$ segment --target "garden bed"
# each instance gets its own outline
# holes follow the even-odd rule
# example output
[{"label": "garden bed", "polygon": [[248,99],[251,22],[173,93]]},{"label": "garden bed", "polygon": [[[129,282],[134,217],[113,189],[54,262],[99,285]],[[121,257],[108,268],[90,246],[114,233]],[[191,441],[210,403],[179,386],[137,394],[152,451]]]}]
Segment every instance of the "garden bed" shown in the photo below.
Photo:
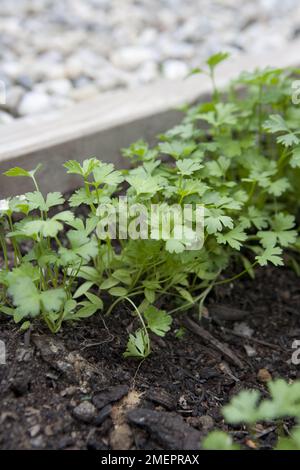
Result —
[{"label": "garden bed", "polygon": [[[266,396],[266,379],[280,377],[293,380],[300,376],[299,366],[291,364],[292,342],[300,337],[299,311],[300,301],[299,278],[290,269],[261,268],[257,271],[255,283],[249,277],[236,281],[234,285],[217,286],[207,301],[208,310],[201,324],[213,337],[229,347],[234,355],[242,362],[243,368],[237,367],[210,342],[205,342],[187,330],[180,340],[171,332],[163,339],[157,337],[153,341],[153,354],[141,363],[135,360],[121,358],[128,339],[123,330],[131,331],[135,327],[127,306],[122,303],[108,319],[99,314],[75,326],[66,324],[57,336],[51,336],[44,326],[36,324],[34,331],[23,334],[10,322],[1,317],[0,336],[7,344],[7,365],[0,367],[1,414],[0,447],[4,449],[26,449],[35,448],[58,449],[196,449],[202,437],[212,428],[228,429],[223,420],[220,410],[236,393],[245,388],[258,389]],[[257,435],[263,448],[270,448],[274,443],[276,426],[270,424],[257,426]],[[228,428],[237,441],[251,448],[255,445],[244,427]],[[173,325],[172,331],[182,326],[183,317],[178,316]],[[250,339],[240,337],[250,329],[254,330]],[[237,321],[224,320],[224,315],[233,318]],[[172,304],[172,299],[166,298],[165,303]]]},{"label": "garden bed", "polygon": [[[268,69],[242,74],[225,95],[216,86],[214,69],[229,56],[220,52],[207,60],[203,73],[211,77],[213,92],[211,100],[189,108],[181,124],[159,136],[160,142],[152,148],[141,139],[122,152],[132,162],[122,172],[95,158],[66,161],[64,167],[74,183],[81,177],[82,186],[64,197],[58,191],[44,196],[40,189],[39,164],[32,172],[17,166],[6,172],[5,177],[27,180],[36,189],[21,196],[1,200],[0,310],[6,317],[1,317],[1,346],[7,346],[7,363],[1,370],[3,439],[0,445],[4,448],[187,449],[209,449],[264,448],[300,448],[300,427],[290,428],[300,417],[299,401],[300,383],[297,379],[300,292],[298,286],[300,241],[298,236],[300,147],[299,112],[291,95],[297,70]],[[188,207],[192,210],[183,221],[179,216]],[[152,217],[152,207],[158,208],[159,218]],[[8,322],[7,317],[13,319],[17,327]]]}]

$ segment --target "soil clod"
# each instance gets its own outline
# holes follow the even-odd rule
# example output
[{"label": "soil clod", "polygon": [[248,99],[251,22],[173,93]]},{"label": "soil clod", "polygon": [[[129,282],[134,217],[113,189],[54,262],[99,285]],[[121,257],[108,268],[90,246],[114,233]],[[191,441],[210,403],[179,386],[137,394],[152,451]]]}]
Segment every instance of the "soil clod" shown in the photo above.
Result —
[{"label": "soil clod", "polygon": [[199,449],[200,441],[200,432],[188,425],[181,416],[167,412],[161,412],[141,408],[129,412],[127,416],[130,423],[137,425],[147,430],[154,439],[161,445],[163,449],[170,450],[180,449],[185,450]]}]

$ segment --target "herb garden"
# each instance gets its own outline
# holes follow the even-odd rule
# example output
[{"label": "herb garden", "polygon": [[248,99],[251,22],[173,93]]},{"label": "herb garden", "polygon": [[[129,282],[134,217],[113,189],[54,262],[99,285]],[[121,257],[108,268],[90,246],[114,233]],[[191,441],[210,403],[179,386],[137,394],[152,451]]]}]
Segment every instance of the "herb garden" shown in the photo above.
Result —
[{"label": "herb garden", "polygon": [[[8,178],[30,178],[33,191],[0,201],[0,325],[8,344],[13,344],[18,358],[13,373],[3,368],[4,390],[14,390],[14,399],[7,398],[7,407],[22,407],[24,425],[36,447],[64,448],[69,447],[107,449],[157,448],[170,449],[258,449],[262,448],[300,449],[300,435],[296,420],[300,418],[300,384],[297,380],[297,366],[291,361],[293,341],[297,339],[300,299],[299,285],[300,265],[299,213],[300,149],[300,108],[291,102],[292,84],[299,70],[266,69],[242,74],[224,91],[215,87],[219,64],[228,57],[221,53],[210,56],[204,68],[191,72],[210,75],[213,91],[211,100],[182,108],[184,115],[181,124],[160,135],[154,147],[141,139],[122,151],[131,168],[122,170],[101,161],[101,155],[78,162],[71,159],[64,164],[64,171],[81,177],[82,185],[71,194],[53,192],[45,195],[39,184],[39,167],[32,170],[15,167],[5,173]],[[186,237],[168,239],[159,225],[155,237],[131,239],[99,237],[100,205],[117,206],[120,195],[126,197],[129,205],[140,204],[150,209],[153,204],[160,204],[161,211],[172,205],[204,206],[204,236],[202,249],[189,250]],[[2,427],[10,426],[11,437],[2,436],[3,443],[9,447],[14,439],[14,417],[5,416]],[[19,446],[28,446],[26,431],[17,438]],[[38,430],[46,429],[47,445]],[[171,232],[175,232],[176,224],[172,218]],[[43,395],[47,397],[48,408],[43,405]],[[18,346],[23,340],[26,348]]]}]

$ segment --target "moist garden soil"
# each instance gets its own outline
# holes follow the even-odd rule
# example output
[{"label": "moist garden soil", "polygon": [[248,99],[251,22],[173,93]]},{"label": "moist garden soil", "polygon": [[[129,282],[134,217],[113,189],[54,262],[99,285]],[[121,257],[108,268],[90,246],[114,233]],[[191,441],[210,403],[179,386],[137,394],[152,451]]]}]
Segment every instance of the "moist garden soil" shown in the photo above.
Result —
[{"label": "moist garden soil", "polygon": [[[42,324],[36,324],[33,331],[20,332],[18,326],[2,316],[0,322],[0,339],[5,342],[7,350],[7,365],[0,365],[0,449],[197,449],[202,438],[211,429],[228,429],[222,418],[221,407],[243,388],[255,388],[267,395],[267,379],[279,377],[293,380],[300,376],[300,367],[291,363],[293,341],[300,338],[300,280],[290,269],[262,268],[257,271],[255,280],[243,278],[230,285],[217,286],[207,301],[207,309],[200,325],[211,335],[207,341],[186,328],[183,337],[177,338],[174,334],[187,316],[197,323],[196,311],[176,317],[172,331],[163,339],[157,337],[152,340],[152,355],[142,362],[122,357],[129,333],[136,327],[135,321],[126,305],[121,305],[108,317],[98,314],[87,320],[74,324],[64,324],[63,329],[55,336],[50,334]],[[271,448],[276,437],[274,422],[257,425],[256,434],[263,448]],[[229,428],[235,440],[251,448],[257,445],[244,427]],[[233,360],[220,350],[218,341],[232,350]],[[166,299],[167,306],[172,303],[172,299]],[[251,339],[243,338],[250,333]],[[239,368],[236,361],[242,364]]]}]

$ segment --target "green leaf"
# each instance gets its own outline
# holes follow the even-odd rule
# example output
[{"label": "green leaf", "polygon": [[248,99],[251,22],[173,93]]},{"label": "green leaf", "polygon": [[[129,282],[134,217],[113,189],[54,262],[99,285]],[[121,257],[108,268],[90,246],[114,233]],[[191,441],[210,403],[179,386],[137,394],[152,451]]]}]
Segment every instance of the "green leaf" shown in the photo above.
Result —
[{"label": "green leaf", "polygon": [[177,140],[173,140],[175,141],[160,143],[159,146],[160,152],[169,155],[176,159],[180,158],[184,158],[188,157],[197,149],[197,145],[193,141],[189,142]]},{"label": "green leaf", "polygon": [[291,437],[279,437],[278,443],[276,447],[276,450],[300,450],[300,428],[298,427],[293,430],[290,436]]},{"label": "green leaf", "polygon": [[195,172],[201,168],[204,166],[188,158],[183,160],[178,160],[176,163],[176,165],[181,175],[191,175]]},{"label": "green leaf", "polygon": [[58,220],[65,223],[69,223],[70,224],[74,219],[74,215],[71,211],[65,210],[67,211],[63,211],[55,215],[52,219],[54,220]]},{"label": "green leaf", "polygon": [[203,69],[202,69],[198,67],[194,68],[189,72],[189,73],[187,77],[198,74],[204,73]]},{"label": "green leaf", "polygon": [[48,210],[53,207],[64,204],[65,200],[60,192],[51,192],[53,193],[48,193],[46,199],[46,210]]},{"label": "green leaf", "polygon": [[275,265],[276,266],[281,266],[284,264],[281,256],[280,256],[282,253],[282,249],[278,247],[271,247],[273,246],[266,248],[264,252],[260,255],[256,256],[256,258],[255,258],[258,262],[260,266],[265,266],[269,263],[271,263]]},{"label": "green leaf", "polygon": [[28,316],[33,317],[37,316],[40,312],[40,297],[39,292],[34,283],[30,278],[22,276],[16,276],[12,273],[8,275],[8,280],[9,284],[8,293],[13,299],[14,306],[16,307],[19,314],[21,318]]},{"label": "green leaf", "polygon": [[96,166],[93,171],[93,175],[95,180],[96,185],[99,186],[102,184],[108,184],[106,185],[116,186],[124,180],[120,171],[114,171],[114,165],[100,162],[99,165]]},{"label": "green leaf", "polygon": [[204,439],[202,443],[202,448],[205,450],[220,450],[224,451],[239,450],[239,446],[233,443],[233,441],[230,435],[222,431],[213,431],[207,435]]},{"label": "green leaf", "polygon": [[219,52],[212,55],[208,58],[206,62],[209,67],[209,68],[213,70],[216,66],[227,59],[230,55],[229,53],[225,52]]},{"label": "green leaf", "polygon": [[19,320],[25,317],[34,317],[40,314],[41,308],[46,312],[56,312],[60,311],[66,299],[66,295],[64,289],[56,289],[45,291],[40,293],[34,283],[29,277],[25,277],[21,275],[10,273],[8,277],[9,286],[8,291],[9,295],[13,298],[13,301]]},{"label": "green leaf", "polygon": [[29,237],[33,237],[39,235],[44,238],[50,237],[51,238],[55,238],[59,231],[63,230],[63,225],[55,219],[48,219],[44,221],[42,220],[35,220],[29,221],[25,223],[22,229],[23,234]]},{"label": "green leaf", "polygon": [[154,303],[156,296],[155,292],[156,291],[152,290],[146,288],[145,287],[144,292],[145,297],[150,304]]},{"label": "green leaf", "polygon": [[94,282],[90,281],[86,281],[79,287],[73,295],[74,300],[75,299],[79,298],[85,294],[94,284]]},{"label": "green leaf", "polygon": [[110,277],[110,278],[104,280],[100,285],[100,289],[106,290],[111,288],[119,284],[121,282],[118,279]]},{"label": "green leaf", "polygon": [[46,203],[44,198],[41,192],[37,191],[33,191],[35,192],[30,192],[25,194],[25,196],[28,202],[30,209],[30,210],[39,209],[43,211],[46,211],[47,209]]},{"label": "green leaf", "polygon": [[282,135],[278,137],[277,138],[277,142],[280,143],[286,147],[290,147],[290,146],[299,144],[300,140],[299,139],[293,132],[288,132],[290,133]]},{"label": "green leaf", "polygon": [[172,322],[172,317],[165,312],[167,311],[157,309],[157,308],[151,305],[146,310],[144,313],[144,316],[147,322],[147,325],[150,330],[157,335],[163,337],[170,330]]},{"label": "green leaf", "polygon": [[76,174],[81,176],[86,179],[100,163],[96,158],[91,158],[83,161],[83,163],[81,166],[78,161],[72,160],[70,160],[64,164],[64,167],[68,170],[67,173],[72,174]]},{"label": "green leaf", "polygon": [[79,305],[83,306],[72,316],[75,319],[88,318],[93,315],[99,310],[98,306],[90,302],[81,302]]},{"label": "green leaf", "polygon": [[103,308],[103,303],[102,299],[98,296],[94,294],[88,292],[87,291],[86,296],[91,303],[95,306],[96,306],[98,310],[102,310]]},{"label": "green leaf", "polygon": [[267,420],[278,419],[288,417],[296,417],[300,418],[300,381],[296,381],[290,384],[282,379],[278,379],[267,384],[270,392],[271,398],[268,400],[263,400],[260,404],[258,411],[261,420],[263,419]]},{"label": "green leaf", "polygon": [[162,187],[160,183],[159,179],[155,178],[156,177],[149,176],[145,179],[144,177],[136,176],[132,175],[134,176],[130,176],[126,177],[126,181],[133,187],[137,194],[138,195],[144,195],[148,197],[153,197],[157,192],[162,190]]},{"label": "green leaf", "polygon": [[267,227],[268,223],[267,224],[268,219],[267,215],[264,211],[260,210],[253,206],[250,206],[248,210],[248,217],[250,222],[259,230],[260,230]]},{"label": "green leaf", "polygon": [[61,289],[54,289],[43,292],[40,293],[40,300],[43,307],[44,311],[49,312],[59,312],[62,308],[66,300],[66,294],[64,290],[65,289],[59,288]]},{"label": "green leaf", "polygon": [[28,330],[30,328],[31,324],[31,322],[29,321],[24,321],[21,326],[20,329],[20,331],[24,332]]},{"label": "green leaf", "polygon": [[128,290],[122,287],[112,287],[109,291],[109,293],[113,296],[119,297],[123,297],[127,295],[128,291]]},{"label": "green leaf", "polygon": [[297,147],[292,150],[292,157],[290,161],[290,166],[293,168],[300,168],[300,147]]},{"label": "green leaf", "polygon": [[247,235],[244,231],[243,227],[242,226],[238,226],[226,233],[220,233],[216,236],[218,243],[223,244],[229,244],[233,249],[240,250],[243,241],[247,240]]},{"label": "green leaf", "polygon": [[128,271],[124,269],[118,269],[112,273],[112,277],[123,283],[127,285],[131,285],[132,281],[132,279]]},{"label": "green leaf", "polygon": [[185,246],[182,241],[174,239],[170,239],[166,241],[166,250],[170,253],[182,253],[184,250],[185,252]]},{"label": "green leaf", "polygon": [[14,177],[27,177],[32,178],[35,174],[41,167],[41,165],[38,165],[34,170],[28,171],[20,167],[16,167],[12,168],[4,173],[5,176]]},{"label": "green leaf", "polygon": [[272,223],[271,221],[272,230],[266,231],[259,231],[257,234],[265,248],[274,247],[278,242],[282,247],[287,247],[295,243],[297,236],[297,231],[292,229],[295,224],[295,217],[289,214],[279,213],[274,216]]},{"label": "green leaf", "polygon": [[93,194],[87,194],[85,189],[84,188],[80,188],[73,193],[69,200],[70,207],[78,207],[83,204],[90,205],[94,204],[94,198]]},{"label": "green leaf", "polygon": [[260,393],[256,390],[245,390],[240,392],[237,396],[233,397],[230,403],[223,408],[223,414],[226,421],[231,424],[247,423],[252,424],[256,422],[259,418],[259,414],[257,410]]},{"label": "green leaf", "polygon": [[205,224],[208,234],[214,234],[223,230],[224,226],[228,228],[233,229],[233,221],[231,217],[224,215],[223,216],[224,212],[220,209],[210,209],[206,208],[205,211]]},{"label": "green leaf", "polygon": [[283,177],[271,183],[267,190],[269,194],[276,196],[274,197],[279,197],[287,190],[291,188],[291,186],[287,178],[285,177]]},{"label": "green leaf", "polygon": [[272,114],[274,115],[270,115],[269,119],[264,123],[264,129],[271,133],[284,132],[289,131],[289,129],[284,119],[283,119],[281,115],[277,114]]},{"label": "green leaf", "polygon": [[194,300],[192,296],[189,291],[181,287],[177,286],[176,285],[176,289],[184,300],[191,303],[192,305],[194,302]]},{"label": "green leaf", "polygon": [[9,170],[4,173],[5,176],[14,177],[31,177],[30,172],[26,170],[21,168],[22,167],[15,167]]},{"label": "green leaf", "polygon": [[142,359],[146,358],[150,353],[150,348],[149,339],[144,330],[140,329],[133,334],[129,334],[129,339],[127,344],[127,348],[123,355],[126,357],[134,357]]}]

